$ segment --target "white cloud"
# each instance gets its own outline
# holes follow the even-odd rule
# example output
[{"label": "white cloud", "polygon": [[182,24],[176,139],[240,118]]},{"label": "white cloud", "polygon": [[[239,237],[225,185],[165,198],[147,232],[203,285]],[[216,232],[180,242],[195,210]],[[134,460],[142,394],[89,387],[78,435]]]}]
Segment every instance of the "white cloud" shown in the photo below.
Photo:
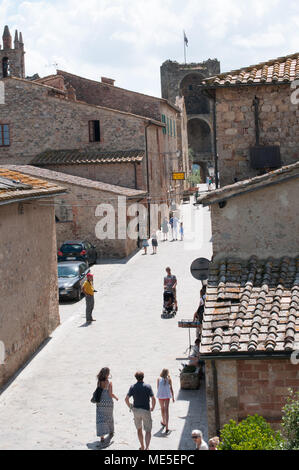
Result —
[{"label": "white cloud", "polygon": [[296,51],[299,40],[299,4],[294,0],[249,0],[245,2],[238,0],[184,0],[86,0],[23,0],[0,0],[0,17],[4,24],[10,24],[12,35],[14,27],[22,31],[26,50],[26,69],[29,76],[36,72],[43,76],[54,72],[53,63],[58,62],[59,68],[95,79],[101,76],[110,76],[116,79],[116,85],[142,92],[159,95],[160,91],[159,67],[163,61],[169,59],[183,62],[183,28],[189,39],[187,54],[188,61],[200,62],[209,58],[218,57],[221,61],[222,71],[232,69]]}]

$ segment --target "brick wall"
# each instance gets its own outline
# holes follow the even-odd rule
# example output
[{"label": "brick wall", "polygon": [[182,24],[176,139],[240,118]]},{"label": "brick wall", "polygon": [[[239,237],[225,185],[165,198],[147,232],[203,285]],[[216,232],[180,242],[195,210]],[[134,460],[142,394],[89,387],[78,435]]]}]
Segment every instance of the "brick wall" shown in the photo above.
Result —
[{"label": "brick wall", "polygon": [[281,359],[269,360],[242,360],[237,361],[239,406],[238,416],[240,421],[249,414],[257,414],[261,415],[268,421],[272,423],[279,423],[281,420],[281,408],[285,405],[288,394],[288,389],[291,388],[295,390],[299,390],[299,366],[291,364],[290,359]]},{"label": "brick wall", "polygon": [[[42,206],[36,201],[28,201],[20,212],[18,203],[9,204],[0,207],[0,229],[1,241],[0,262],[0,295],[1,299],[0,314],[0,340],[4,342],[6,351],[6,360],[4,365],[0,365],[0,388],[36,350],[40,345],[59,324],[57,273],[56,240],[54,214],[53,206]],[[47,199],[47,203],[51,204],[51,199]]]},{"label": "brick wall", "polygon": [[[290,359],[265,359],[255,360],[216,360],[216,364],[218,380],[218,396],[220,420],[220,429],[232,419],[236,421],[240,421],[250,415],[258,414],[262,416],[275,427],[278,427],[282,416],[281,412],[282,408],[286,402],[289,387],[299,391],[299,366],[291,364]],[[215,435],[216,431],[214,386],[213,379],[213,371],[211,361],[206,361],[206,389],[209,435]]]},{"label": "brick wall", "polygon": [[253,100],[256,95],[260,100],[260,145],[280,145],[281,149],[282,164],[290,164],[296,162],[299,158],[299,106],[291,103],[291,90],[289,85],[280,85],[278,86],[257,86],[222,88],[216,90],[217,130],[219,162],[220,182],[222,186],[233,183],[235,177],[239,180],[246,179],[257,175],[259,171],[250,168],[249,151],[250,147],[255,145],[255,120],[253,106]]}]

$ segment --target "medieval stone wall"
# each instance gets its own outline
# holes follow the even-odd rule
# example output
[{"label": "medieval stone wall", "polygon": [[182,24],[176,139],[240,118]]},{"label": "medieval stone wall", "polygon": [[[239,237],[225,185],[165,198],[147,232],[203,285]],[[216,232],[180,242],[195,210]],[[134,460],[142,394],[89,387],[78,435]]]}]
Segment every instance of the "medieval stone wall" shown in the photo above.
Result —
[{"label": "medieval stone wall", "polygon": [[[0,232],[1,236],[0,265],[0,276],[1,280],[0,291],[1,302],[0,311],[0,341],[4,341],[6,352],[6,359],[4,365],[0,365],[0,386],[4,384],[37,349],[41,344],[59,324],[56,243],[54,208],[50,205],[41,205],[39,201],[28,201],[21,206],[17,203],[8,204],[0,207]],[[51,199],[47,199],[47,203],[51,205]]]},{"label": "medieval stone wall", "polygon": [[256,176],[259,171],[252,168],[250,162],[250,147],[255,145],[255,118],[253,106],[253,99],[257,96],[260,100],[260,113],[259,117],[260,131],[260,145],[280,145],[282,165],[294,163],[299,159],[299,106],[291,103],[291,90],[289,85],[267,86],[256,86],[221,88],[216,90],[217,133],[220,177],[221,186],[233,183],[235,178],[241,180]]},{"label": "medieval stone wall", "polygon": [[286,256],[297,256],[299,248],[298,243],[299,220],[298,199],[298,179],[291,179],[280,183],[237,196],[228,200],[224,208],[220,208],[218,204],[211,205],[212,215],[213,250],[214,261],[228,255],[246,259],[253,255],[253,254],[262,259],[272,256],[276,258]]}]

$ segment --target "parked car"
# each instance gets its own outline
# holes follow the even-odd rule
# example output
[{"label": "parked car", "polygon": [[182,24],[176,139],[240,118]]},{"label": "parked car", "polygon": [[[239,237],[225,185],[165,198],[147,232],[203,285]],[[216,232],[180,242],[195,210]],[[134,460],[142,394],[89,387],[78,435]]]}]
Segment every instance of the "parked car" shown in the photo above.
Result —
[{"label": "parked car", "polygon": [[58,262],[58,275],[59,297],[61,298],[65,297],[78,300],[78,302],[81,298],[83,285],[87,277],[87,275],[90,271],[88,264],[78,261],[72,262]]},{"label": "parked car", "polygon": [[87,262],[88,264],[92,264],[96,263],[97,259],[97,254],[96,249],[91,243],[86,240],[80,241],[67,241],[63,243],[58,251],[58,261],[78,261],[76,260]]}]

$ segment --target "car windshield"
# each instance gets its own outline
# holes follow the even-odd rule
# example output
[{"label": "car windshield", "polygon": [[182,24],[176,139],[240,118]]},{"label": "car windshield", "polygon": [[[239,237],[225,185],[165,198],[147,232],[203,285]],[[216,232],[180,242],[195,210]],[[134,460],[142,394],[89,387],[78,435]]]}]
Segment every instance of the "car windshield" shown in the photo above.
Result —
[{"label": "car windshield", "polygon": [[61,278],[73,278],[79,275],[79,267],[77,266],[64,266],[58,265],[58,277]]},{"label": "car windshield", "polygon": [[78,252],[78,253],[82,251],[83,248],[82,245],[78,244],[64,244],[63,246],[62,244],[61,250],[63,253]]}]

